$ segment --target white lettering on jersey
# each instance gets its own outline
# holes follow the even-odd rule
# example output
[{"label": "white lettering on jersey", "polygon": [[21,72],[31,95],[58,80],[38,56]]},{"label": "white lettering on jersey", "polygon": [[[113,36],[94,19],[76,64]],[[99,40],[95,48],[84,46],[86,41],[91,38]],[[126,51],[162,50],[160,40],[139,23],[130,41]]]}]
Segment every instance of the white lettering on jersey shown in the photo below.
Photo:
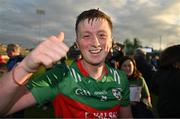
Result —
[{"label": "white lettering on jersey", "polygon": [[81,89],[79,88],[75,90],[75,94],[78,95],[92,96],[91,95],[91,93],[87,90]]},{"label": "white lettering on jersey", "polygon": [[114,118],[118,118],[118,113],[116,112],[95,112],[91,113],[89,112],[85,112],[85,118],[92,118],[105,119]]},{"label": "white lettering on jersey", "polygon": [[95,90],[94,95],[107,95],[107,91],[103,90],[101,91],[96,91]]}]

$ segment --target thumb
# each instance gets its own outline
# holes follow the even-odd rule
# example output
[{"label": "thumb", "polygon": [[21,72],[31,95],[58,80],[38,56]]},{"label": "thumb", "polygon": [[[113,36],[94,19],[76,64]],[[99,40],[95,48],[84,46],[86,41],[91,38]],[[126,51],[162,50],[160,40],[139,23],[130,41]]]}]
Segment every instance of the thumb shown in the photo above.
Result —
[{"label": "thumb", "polygon": [[63,42],[64,40],[64,34],[65,33],[61,32],[57,35],[57,37],[59,40],[59,41]]}]

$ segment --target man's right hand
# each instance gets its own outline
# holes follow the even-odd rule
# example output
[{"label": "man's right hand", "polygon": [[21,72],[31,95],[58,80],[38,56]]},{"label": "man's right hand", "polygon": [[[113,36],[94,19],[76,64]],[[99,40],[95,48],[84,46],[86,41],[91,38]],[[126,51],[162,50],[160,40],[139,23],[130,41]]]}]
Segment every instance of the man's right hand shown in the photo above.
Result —
[{"label": "man's right hand", "polygon": [[57,36],[51,36],[41,43],[27,56],[25,58],[20,64],[21,67],[23,67],[25,71],[31,73],[37,71],[40,66],[43,65],[48,68],[52,67],[53,65],[54,64],[62,58],[65,57],[69,49],[67,45],[63,42],[64,38],[64,33],[62,32]]}]

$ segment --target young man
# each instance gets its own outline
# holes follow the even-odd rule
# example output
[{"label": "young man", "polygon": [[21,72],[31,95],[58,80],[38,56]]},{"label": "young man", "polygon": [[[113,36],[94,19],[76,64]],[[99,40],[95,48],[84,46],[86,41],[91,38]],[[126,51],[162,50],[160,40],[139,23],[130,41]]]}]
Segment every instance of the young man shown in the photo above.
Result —
[{"label": "young man", "polygon": [[[65,56],[69,49],[63,41],[64,37],[64,33],[61,33],[57,36],[52,36],[43,42],[34,50],[16,67],[10,73],[5,75],[0,81],[1,88],[0,93],[0,104],[0,113],[9,114],[37,103],[42,104],[48,101],[53,101],[56,116],[64,118],[107,118],[132,117],[129,105],[129,91],[128,82],[124,73],[105,64],[105,59],[112,45],[112,23],[109,16],[97,9],[92,9],[87,11],[82,12],[77,18],[75,29],[76,31],[76,42],[81,52],[82,58],[68,67],[65,63],[63,63],[52,66],[58,61]],[[41,65],[48,67],[54,67],[43,75],[32,81],[27,81],[34,71],[35,73]]]}]

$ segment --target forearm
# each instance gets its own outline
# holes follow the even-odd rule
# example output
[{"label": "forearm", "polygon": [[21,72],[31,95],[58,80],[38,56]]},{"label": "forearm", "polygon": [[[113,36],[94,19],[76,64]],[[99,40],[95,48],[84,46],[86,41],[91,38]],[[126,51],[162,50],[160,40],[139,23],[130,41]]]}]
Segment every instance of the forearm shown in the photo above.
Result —
[{"label": "forearm", "polygon": [[0,80],[0,113],[5,113],[14,102],[17,97],[18,99],[19,93],[19,91],[20,93],[23,87],[23,85],[21,86],[16,83],[15,80],[18,82],[21,82],[21,80],[26,80],[24,79],[30,77],[31,73],[29,73],[22,68],[20,66],[22,65],[15,67],[16,68],[11,71],[3,75]]},{"label": "forearm", "polygon": [[[22,62],[11,71],[3,76],[4,77],[0,78],[0,113],[4,113],[11,108],[8,107],[10,107],[17,102],[20,101],[19,103],[22,103],[21,107],[22,107],[27,104],[25,104],[19,99],[24,96],[23,94],[19,95],[18,93],[22,91],[23,89],[22,87],[27,83],[29,78],[32,74],[32,73],[37,71],[41,65],[42,65],[48,68],[51,67],[62,58],[65,57],[69,49],[67,45],[63,43],[64,37],[64,33],[62,32],[57,36],[52,36],[48,38],[37,46],[33,51],[24,58]],[[32,96],[29,97],[33,98]],[[32,102],[35,103],[35,101]]]},{"label": "forearm", "polygon": [[152,107],[151,101],[151,97],[149,96],[145,98],[144,97],[142,101],[147,105],[147,106]]}]

